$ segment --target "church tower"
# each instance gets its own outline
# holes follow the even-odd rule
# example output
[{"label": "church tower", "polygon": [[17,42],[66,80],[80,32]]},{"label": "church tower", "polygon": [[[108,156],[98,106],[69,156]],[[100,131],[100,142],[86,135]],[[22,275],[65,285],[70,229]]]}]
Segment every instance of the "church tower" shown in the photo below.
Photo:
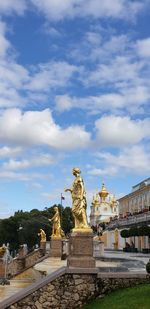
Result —
[{"label": "church tower", "polygon": [[111,197],[109,193],[105,187],[105,185],[106,184],[102,183],[102,187],[100,192],[96,194],[96,197],[93,196],[93,199],[91,204],[90,223],[91,226],[96,226],[100,223],[106,223],[110,221],[110,218],[118,215],[118,211],[117,202],[114,195]]}]

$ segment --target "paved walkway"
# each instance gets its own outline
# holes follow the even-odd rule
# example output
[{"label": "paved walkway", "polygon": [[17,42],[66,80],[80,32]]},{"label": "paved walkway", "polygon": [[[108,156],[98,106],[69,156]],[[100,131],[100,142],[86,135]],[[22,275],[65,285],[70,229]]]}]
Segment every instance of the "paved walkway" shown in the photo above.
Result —
[{"label": "paved walkway", "polygon": [[110,261],[118,263],[117,267],[123,267],[127,269],[128,271],[133,272],[146,272],[146,268],[145,267],[150,258],[150,254],[136,253],[129,252],[115,251],[114,251],[109,250],[104,252],[104,260],[107,259]]}]

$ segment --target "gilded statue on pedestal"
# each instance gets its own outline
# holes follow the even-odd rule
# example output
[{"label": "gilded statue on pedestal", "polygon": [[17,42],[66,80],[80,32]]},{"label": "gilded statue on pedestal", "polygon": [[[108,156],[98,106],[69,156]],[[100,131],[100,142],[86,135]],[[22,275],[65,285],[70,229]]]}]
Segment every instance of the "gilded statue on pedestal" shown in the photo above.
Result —
[{"label": "gilded statue on pedestal", "polygon": [[46,242],[46,234],[44,230],[42,229],[40,229],[40,233],[39,231],[38,236],[40,236],[40,242]]},{"label": "gilded statue on pedestal", "polygon": [[86,210],[87,206],[86,199],[86,194],[82,177],[80,176],[81,172],[79,168],[73,168],[73,170],[72,172],[75,177],[75,179],[72,185],[72,188],[69,188],[65,189],[65,192],[70,192],[72,196],[72,211],[75,222],[75,226],[74,230],[86,230],[90,229],[91,230],[87,222],[87,217]]},{"label": "gilded statue on pedestal", "polygon": [[56,237],[61,238],[62,230],[61,231],[60,217],[59,210],[57,206],[55,206],[54,209],[55,213],[53,217],[50,219],[48,220],[53,223],[52,228],[52,237]]}]

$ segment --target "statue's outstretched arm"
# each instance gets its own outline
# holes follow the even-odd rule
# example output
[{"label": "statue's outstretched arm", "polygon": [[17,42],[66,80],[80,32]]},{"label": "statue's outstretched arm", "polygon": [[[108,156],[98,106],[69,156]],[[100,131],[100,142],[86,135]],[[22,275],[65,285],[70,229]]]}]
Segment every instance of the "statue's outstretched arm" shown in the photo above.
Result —
[{"label": "statue's outstretched arm", "polygon": [[50,222],[54,220],[57,215],[58,214],[54,214],[54,216],[50,219],[48,219]]},{"label": "statue's outstretched arm", "polygon": [[72,193],[72,189],[68,188],[67,188],[63,190],[65,191],[63,192],[68,192]]}]

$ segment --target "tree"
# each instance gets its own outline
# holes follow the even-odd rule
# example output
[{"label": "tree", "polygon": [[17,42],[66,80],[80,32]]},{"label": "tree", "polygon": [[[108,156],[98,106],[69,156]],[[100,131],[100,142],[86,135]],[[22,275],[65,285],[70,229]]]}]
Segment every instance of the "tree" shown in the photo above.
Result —
[{"label": "tree", "polygon": [[122,230],[120,234],[121,236],[121,237],[125,238],[125,244],[126,242],[126,238],[130,237],[129,236],[129,230],[125,229],[123,230]]},{"label": "tree", "polygon": [[139,236],[150,236],[150,227],[148,225],[144,225],[144,224],[140,226],[138,230],[139,230]]},{"label": "tree", "polygon": [[0,220],[0,245],[8,243],[10,244],[10,250],[18,250],[20,244],[27,243],[28,247],[31,248],[36,244],[39,243],[39,237],[37,235],[41,227],[45,231],[47,236],[48,241],[52,231],[52,223],[47,220],[53,217],[54,213],[54,206],[58,206],[60,213],[62,228],[67,235],[73,227],[73,218],[71,208],[69,207],[64,208],[61,204],[57,205],[54,205],[41,211],[37,209],[33,209],[29,212],[19,211],[15,212],[15,214],[9,218]]},{"label": "tree", "polygon": [[69,234],[74,225],[74,221],[71,208],[69,207],[67,207],[63,209],[62,216],[62,228],[65,234],[65,235]]},{"label": "tree", "polygon": [[139,230],[137,226],[135,225],[131,227],[128,232],[129,232],[129,236],[132,237],[134,237],[134,248],[135,246],[135,237],[138,236],[139,236]]}]

